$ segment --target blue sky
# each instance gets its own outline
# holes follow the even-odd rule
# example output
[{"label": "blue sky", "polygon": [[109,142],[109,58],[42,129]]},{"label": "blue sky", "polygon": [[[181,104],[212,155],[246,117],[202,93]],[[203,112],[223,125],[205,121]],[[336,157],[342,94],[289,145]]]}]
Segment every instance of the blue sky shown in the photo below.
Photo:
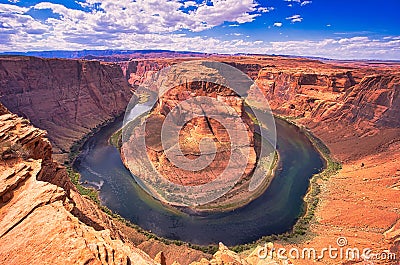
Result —
[{"label": "blue sky", "polygon": [[58,0],[38,1],[0,0],[0,51],[76,50],[91,49],[161,49],[227,53],[252,53],[315,56],[342,59],[393,59],[400,60],[400,0],[381,1],[373,0],[258,0],[206,0],[185,1],[175,0],[119,0],[84,0],[72,1]]}]

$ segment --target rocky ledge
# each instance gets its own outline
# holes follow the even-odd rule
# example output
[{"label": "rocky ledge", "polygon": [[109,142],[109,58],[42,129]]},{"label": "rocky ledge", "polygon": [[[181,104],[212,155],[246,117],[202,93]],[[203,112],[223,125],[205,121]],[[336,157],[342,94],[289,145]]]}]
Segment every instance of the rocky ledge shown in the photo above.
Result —
[{"label": "rocky ledge", "polygon": [[111,220],[90,201],[80,195],[70,181],[65,168],[52,161],[50,143],[45,137],[45,132],[30,125],[29,121],[7,111],[4,107],[0,104],[0,144],[1,148],[0,177],[0,263],[5,264],[156,264],[149,256],[122,238],[116,230]]}]

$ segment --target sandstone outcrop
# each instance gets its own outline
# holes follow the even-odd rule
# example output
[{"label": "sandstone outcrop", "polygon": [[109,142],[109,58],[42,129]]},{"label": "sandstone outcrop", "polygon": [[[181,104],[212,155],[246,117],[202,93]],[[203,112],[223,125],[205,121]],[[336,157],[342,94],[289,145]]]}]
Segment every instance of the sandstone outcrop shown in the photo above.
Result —
[{"label": "sandstone outcrop", "polygon": [[316,116],[315,112],[321,104],[328,104],[331,102],[336,102],[337,98],[340,94],[340,92],[344,92],[355,84],[351,72],[318,72],[299,70],[289,70],[277,69],[273,67],[266,67],[261,70],[256,80],[257,85],[262,89],[269,101],[272,109],[276,112],[284,115],[299,116]]},{"label": "sandstone outcrop", "polygon": [[[108,120],[122,114],[132,95],[128,85],[119,66],[114,64],[101,63],[97,61],[65,60],[59,59],[43,59],[32,57],[0,57],[0,101],[12,112],[28,119],[37,127],[48,131],[48,136],[53,146],[53,150],[56,155],[67,153],[74,142],[80,139],[94,128]],[[60,161],[64,160],[66,156],[60,157]]]},{"label": "sandstone outcrop", "polygon": [[131,60],[127,62],[120,62],[119,65],[120,65],[124,75],[131,86],[136,87],[144,82],[144,80],[149,79],[151,76],[153,74],[165,67],[170,66],[170,62],[159,62],[148,60]]},{"label": "sandstone outcrop", "polygon": [[[255,125],[244,109],[244,100],[232,90],[222,85],[224,81],[216,69],[200,62],[180,69],[171,69],[168,81],[163,81],[163,86],[170,87],[164,83],[171,82],[171,88],[162,95],[146,119],[145,128],[145,138],[147,155],[150,159],[153,166],[162,177],[178,185],[189,186],[195,186],[208,184],[215,181],[214,185],[210,186],[214,193],[236,185],[231,191],[222,193],[217,198],[226,193],[215,206],[226,204],[241,206],[235,200],[243,201],[247,198],[249,180],[257,162],[256,151],[254,144],[254,129]],[[137,150],[139,130],[140,127],[131,132],[121,148],[124,162],[133,172],[143,180],[161,185],[157,173],[148,173],[142,165],[141,151]],[[171,162],[167,152],[173,152],[178,145],[184,157],[190,161],[200,158],[208,161],[205,166],[200,169],[186,169],[176,166],[176,162]],[[174,142],[172,137],[162,139],[161,128],[168,130],[167,135],[179,134],[177,142]],[[185,191],[185,196],[196,196],[196,200],[203,194],[208,192],[207,188],[203,186],[201,194],[197,193],[192,195]],[[215,83],[204,81],[186,81],[190,80],[202,80],[202,77],[215,79]],[[201,144],[205,137],[212,143],[210,147]],[[177,201],[164,198],[169,203],[179,205]],[[200,198],[198,205],[207,203]],[[214,195],[202,196],[209,200]],[[236,172],[242,172],[238,177]],[[194,164],[199,165],[198,159]],[[185,78],[181,74],[185,75],[190,72]],[[213,114],[216,118],[210,118]],[[225,199],[229,198],[229,202]]]},{"label": "sandstone outcrop", "polygon": [[[45,132],[30,125],[29,121],[10,113],[0,104],[0,144],[1,148],[0,177],[0,263],[5,264],[148,264],[156,264],[148,255],[127,242],[115,232],[105,228],[88,226],[84,221],[88,221],[92,217],[86,216],[87,220],[82,220],[83,214],[77,217],[76,212],[80,212],[78,202],[90,205],[90,201],[79,194],[69,180],[65,168],[52,161],[50,143],[45,137]],[[110,228],[111,220],[97,209],[98,215],[93,223],[99,224],[108,219]]]},{"label": "sandstone outcrop", "polygon": [[400,73],[390,75],[386,74],[366,76],[361,81],[361,82],[350,91],[344,95],[343,99],[344,103],[332,117],[342,120],[343,119],[351,123],[359,124],[361,127],[363,122],[368,124],[365,126],[383,128],[400,128]]},{"label": "sandstone outcrop", "polygon": [[197,262],[194,262],[190,265],[209,265],[213,264],[220,265],[226,265],[230,264],[235,265],[282,265],[293,264],[289,259],[282,257],[278,257],[275,252],[270,250],[275,247],[272,242],[267,243],[263,246],[259,246],[252,250],[250,254],[238,254],[232,251],[222,243],[219,243],[219,247],[217,252],[213,256],[210,260],[204,258]]},{"label": "sandstone outcrop", "polygon": [[399,97],[400,73],[383,73],[363,77],[357,84],[351,72],[334,72],[326,73],[322,72],[316,73],[299,72],[291,70],[284,71],[265,68],[260,71],[256,81],[259,87],[264,91],[270,102],[271,107],[276,113],[301,118],[315,124],[322,122],[335,122],[344,125],[350,125],[365,133],[375,128],[399,128]]}]

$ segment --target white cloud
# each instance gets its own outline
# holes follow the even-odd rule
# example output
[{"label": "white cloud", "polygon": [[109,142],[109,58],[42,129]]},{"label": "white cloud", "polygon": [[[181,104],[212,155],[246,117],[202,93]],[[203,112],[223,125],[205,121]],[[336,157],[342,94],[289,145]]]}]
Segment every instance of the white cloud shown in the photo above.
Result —
[{"label": "white cloud", "polygon": [[208,5],[204,3],[198,6],[198,8],[194,11],[189,13],[190,20],[193,25],[191,29],[193,31],[199,31],[213,27],[221,24],[226,21],[231,22],[236,22],[240,24],[248,22],[252,22],[255,18],[261,14],[255,13],[258,5],[255,1],[251,0],[245,0],[241,1],[229,0],[224,1],[220,0],[215,0],[212,6]]},{"label": "white cloud", "polygon": [[[165,0],[161,1],[153,0],[140,0],[136,1],[124,0],[119,1],[109,0],[87,0],[81,4],[84,8],[89,8],[92,12],[86,12],[79,10],[66,8],[65,6],[48,2],[42,2],[36,5],[32,8],[39,9],[51,9],[53,13],[59,14],[62,18],[58,20],[51,20],[53,26],[63,32],[72,31],[73,34],[83,34],[89,31],[114,33],[119,32],[152,33],[167,33],[185,29],[197,32],[212,28],[227,22],[231,22],[240,24],[252,21],[263,12],[273,10],[270,8],[263,8],[254,0],[234,1],[236,0],[215,0],[211,1],[212,5],[205,3],[197,4],[193,1],[182,3],[177,0]],[[191,11],[185,11],[181,8],[187,8],[192,7]]]},{"label": "white cloud", "polygon": [[301,1],[301,6],[306,6],[304,5],[310,4],[313,2],[311,1],[303,1],[302,3]]},{"label": "white cloud", "polygon": [[288,5],[289,7],[293,7],[293,4],[291,3],[300,4],[300,6],[304,6],[312,3],[312,1],[307,0],[303,1],[305,0],[284,0],[284,1],[289,3]]},{"label": "white cloud", "polygon": [[[190,42],[194,50],[195,46],[188,38],[176,34],[183,29],[198,32],[221,25],[225,22],[230,22],[238,25],[252,21],[263,12],[274,10],[270,7],[262,7],[254,0],[214,0],[197,4],[193,1],[183,3],[179,0],[139,0],[135,1],[127,0],[116,1],[112,0],[86,0],[78,3],[86,9],[84,11],[65,7],[64,5],[47,2],[41,2],[31,7],[20,7],[16,5],[0,3],[0,50],[6,51],[21,50],[52,50],[56,49],[113,48],[126,47],[136,49],[135,45],[124,43],[130,36],[145,42],[132,42],[139,46],[147,45],[160,47],[166,39],[179,48],[178,44],[171,36],[186,43]],[[35,19],[26,13],[29,9],[42,10],[49,10],[60,17],[49,17],[45,21]],[[189,12],[183,9],[191,7]],[[187,50],[193,50],[188,45]]]},{"label": "white cloud", "polygon": [[383,40],[385,39],[376,40],[361,36],[351,38],[331,39],[325,39],[317,41],[303,40],[305,41],[291,41],[271,42],[269,47],[266,49],[271,53],[304,56],[313,56],[337,59],[365,59],[400,60],[400,55],[399,50],[400,44],[400,40]]},{"label": "white cloud", "polygon": [[[184,3],[179,0],[138,0],[134,2],[130,0],[115,1],[111,0],[88,0],[79,3],[86,11],[68,8],[63,5],[49,2],[41,2],[31,7],[20,7],[16,5],[0,3],[0,51],[50,50],[59,49],[85,49],[89,48],[104,49],[116,49],[120,48],[133,49],[163,48],[177,50],[181,49],[202,51],[216,43],[223,45],[215,49],[221,52],[228,46],[233,50],[254,44],[250,42],[236,42],[231,44],[227,42],[207,37],[188,37],[178,33],[182,29],[197,32],[230,22],[236,25],[252,21],[263,12],[272,11],[271,7],[263,8],[254,0],[214,0],[197,4],[193,1]],[[42,10],[49,10],[60,17],[51,17],[44,20],[37,20],[25,13],[31,9]],[[184,7],[194,7],[189,11],[183,11]]]},{"label": "white cloud", "polygon": [[190,7],[194,7],[198,5],[197,4],[195,1],[185,1],[184,4],[185,9],[186,8]]},{"label": "white cloud", "polygon": [[8,15],[13,14],[23,14],[29,10],[29,8],[21,7],[15,5],[7,4],[0,4],[0,12],[2,19]]},{"label": "white cloud", "polygon": [[260,7],[256,10],[262,13],[266,13],[274,10],[276,8],[272,7]]},{"label": "white cloud", "polygon": [[[179,29],[187,29],[195,32],[221,25],[225,22],[230,22],[229,26],[235,26],[252,20],[261,13],[259,5],[253,0],[236,1],[232,0],[222,1],[213,0],[213,5],[197,4],[188,12],[183,11],[185,4],[177,0],[166,1],[146,0],[138,0],[134,2],[127,0],[116,1],[112,0],[105,0],[101,3],[96,4],[98,0],[87,0],[83,3],[90,12],[68,8],[62,5],[46,2],[42,2],[31,8],[37,9],[49,9],[59,16],[49,18],[44,21],[35,19],[27,13],[30,8],[7,4],[0,4],[0,51],[54,50],[59,49],[75,50],[90,49],[155,49],[188,50],[201,52],[286,54],[291,55],[318,56],[342,59],[364,58],[387,59],[400,59],[400,36],[387,36],[381,39],[370,39],[363,33],[352,33],[334,38],[315,41],[311,40],[270,42],[260,40],[252,41],[245,36],[239,36],[233,40],[225,40],[215,37],[200,36],[196,33],[186,35],[181,33]],[[293,23],[302,21],[301,15],[294,15],[285,19]],[[283,22],[274,22],[275,27],[283,26]],[[287,2],[300,3],[292,0]]]},{"label": "white cloud", "polygon": [[387,36],[382,39],[386,40],[400,40],[400,36]]},{"label": "white cloud", "polygon": [[304,19],[299,15],[292,15],[294,16],[287,17],[286,20],[289,20],[293,23],[300,22]]},{"label": "white cloud", "polygon": [[356,43],[362,43],[366,41],[369,41],[369,38],[367,37],[353,37],[351,38],[343,38],[338,41],[339,44],[343,44]]}]

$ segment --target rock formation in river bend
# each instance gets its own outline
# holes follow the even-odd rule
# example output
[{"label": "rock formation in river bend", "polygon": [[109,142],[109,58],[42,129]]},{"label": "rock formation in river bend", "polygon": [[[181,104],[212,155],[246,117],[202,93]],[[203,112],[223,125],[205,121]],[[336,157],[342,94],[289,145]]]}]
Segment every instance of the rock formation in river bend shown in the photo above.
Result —
[{"label": "rock formation in river bend", "polygon": [[14,57],[0,57],[0,101],[12,112],[29,119],[35,126],[48,131],[48,136],[53,146],[53,151],[57,154],[66,154],[73,143],[104,122],[122,113],[130,99],[132,94],[120,67],[114,64],[101,63],[97,61],[67,60],[55,59],[43,59],[32,57]]},{"label": "rock formation in river bend", "polygon": [[[253,139],[254,138],[253,131],[254,124],[244,110],[243,100],[229,89],[204,82],[195,82],[175,87],[163,95],[161,102],[152,112],[152,115],[147,119],[148,132],[146,135],[149,140],[148,151],[151,158],[157,169],[165,173],[163,175],[171,181],[181,185],[189,185],[191,186],[204,184],[214,180],[225,168],[233,151],[230,147],[230,136],[227,131],[219,121],[207,117],[196,118],[187,122],[182,128],[179,135],[180,147],[186,157],[196,158],[201,152],[199,148],[201,140],[206,137],[216,143],[217,151],[213,153],[209,150],[201,150],[211,157],[215,156],[213,162],[205,169],[195,172],[190,172],[176,168],[170,164],[164,153],[158,149],[161,144],[161,137],[159,133],[167,115],[182,101],[191,99],[198,96],[205,96],[214,98],[224,102],[229,106],[237,111],[238,115],[245,121],[246,131],[250,145],[240,145],[240,143],[234,143],[235,147],[240,149],[244,148],[248,149],[249,155],[249,160],[243,178],[249,175],[255,167],[256,160],[256,156]],[[176,120],[185,120],[186,115],[185,111],[194,111],[194,107],[189,106],[188,108],[179,112],[179,116],[172,119]],[[240,127],[228,122],[234,119],[228,117],[224,121],[230,126],[238,130]],[[221,115],[224,109],[217,109],[214,105],[210,104],[205,107],[212,108]],[[201,110],[210,112],[212,110]]]},{"label": "rock formation in river bend", "polygon": [[[217,195],[228,187],[236,186],[223,197],[220,202],[213,202],[214,206],[234,205],[230,207],[238,207],[248,201],[250,195],[248,190],[251,175],[254,171],[257,160],[253,133],[255,125],[244,109],[244,100],[232,90],[222,85],[224,81],[217,70],[200,62],[187,65],[181,70],[172,68],[168,75],[169,79],[163,82],[163,87],[170,87],[164,83],[171,83],[171,89],[162,95],[146,120],[145,138],[147,151],[143,156],[148,156],[152,164],[160,176],[155,172],[142,169],[153,167],[144,165],[142,155],[138,155],[143,150],[137,150],[139,129],[131,133],[128,140],[122,147],[123,158],[124,162],[136,176],[155,185],[168,185],[160,182],[160,178],[164,178],[176,184],[186,186],[197,186],[213,182],[212,186],[202,187],[202,193],[195,193],[196,199],[201,198],[199,204],[204,204],[206,200],[211,199],[207,203],[214,200],[211,194]],[[170,161],[167,153],[174,149],[178,145],[185,158],[192,163],[197,163],[195,159],[207,161],[202,169],[191,170],[177,167],[176,163]],[[166,147],[171,139],[161,141],[161,129],[166,127],[179,135],[177,143],[173,142],[172,146]],[[169,203],[181,203],[180,196],[169,199],[165,198]],[[211,146],[201,145],[201,141],[205,138],[212,142]],[[215,80],[216,83],[201,81],[186,81],[190,80],[206,80]],[[169,126],[165,126],[167,117],[171,118]],[[184,197],[189,196],[194,196],[184,191]],[[202,117],[191,119],[192,115]],[[209,118],[213,115],[218,118]]]}]

